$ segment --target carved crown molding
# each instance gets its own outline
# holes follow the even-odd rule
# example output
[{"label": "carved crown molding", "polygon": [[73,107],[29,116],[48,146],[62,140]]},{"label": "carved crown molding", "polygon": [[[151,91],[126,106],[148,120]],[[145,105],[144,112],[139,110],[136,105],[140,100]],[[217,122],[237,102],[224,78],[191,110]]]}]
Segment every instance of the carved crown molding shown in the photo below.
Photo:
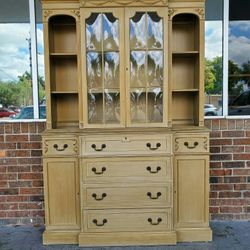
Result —
[{"label": "carved crown molding", "polygon": [[205,9],[203,8],[196,8],[195,10],[198,14],[200,18],[201,19],[205,19]]},{"label": "carved crown molding", "polygon": [[44,10],[43,13],[43,19],[44,21],[48,21],[48,20],[51,16],[60,15],[68,15],[72,16],[77,20],[81,19],[80,18],[80,10],[76,9],[74,10],[63,11],[59,10]]},{"label": "carved crown molding", "polygon": [[168,6],[168,0],[80,0],[80,6],[83,7],[95,7],[114,6]]}]

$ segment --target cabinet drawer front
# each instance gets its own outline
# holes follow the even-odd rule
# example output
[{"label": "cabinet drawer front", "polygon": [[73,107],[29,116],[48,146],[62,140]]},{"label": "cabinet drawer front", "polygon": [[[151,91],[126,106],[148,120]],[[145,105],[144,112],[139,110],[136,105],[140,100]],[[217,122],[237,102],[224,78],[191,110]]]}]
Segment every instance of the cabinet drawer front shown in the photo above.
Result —
[{"label": "cabinet drawer front", "polygon": [[186,153],[193,153],[191,152],[200,153],[205,153],[209,152],[209,140],[207,136],[185,136],[181,137],[176,137],[175,140],[175,152]]},{"label": "cabinet drawer front", "polygon": [[81,147],[82,145],[82,154],[93,154],[97,155],[117,153],[118,154],[144,154],[167,153],[171,152],[171,135],[153,136],[127,136],[114,136],[110,137],[104,136],[96,138],[87,138],[89,137],[82,138]]},{"label": "cabinet drawer front", "polygon": [[133,209],[129,210],[84,210],[84,232],[110,232],[133,231],[160,231],[171,230],[171,209],[158,209],[148,210],[142,209],[138,210]]},{"label": "cabinet drawer front", "polygon": [[172,206],[171,184],[163,186],[155,186],[153,185],[145,187],[140,186],[110,187],[101,186],[99,187],[83,187],[83,199],[84,207],[96,208],[99,207],[112,207],[110,208],[119,207],[134,207],[149,206],[147,207],[158,206],[163,207]]},{"label": "cabinet drawer front", "polygon": [[172,180],[172,175],[171,158],[165,158],[167,157],[161,159],[151,158],[147,160],[144,158],[131,159],[125,158],[120,158],[119,160],[107,161],[106,159],[96,160],[90,160],[83,162],[82,167],[83,168],[82,173],[83,173],[82,177],[84,182],[99,181],[108,181],[117,180],[124,181],[125,177],[127,182],[130,179],[148,178],[153,180],[156,179]]},{"label": "cabinet drawer front", "polygon": [[62,138],[60,139],[44,139],[43,144],[43,153],[45,156],[50,155],[76,155],[78,152],[78,143],[77,139]]}]

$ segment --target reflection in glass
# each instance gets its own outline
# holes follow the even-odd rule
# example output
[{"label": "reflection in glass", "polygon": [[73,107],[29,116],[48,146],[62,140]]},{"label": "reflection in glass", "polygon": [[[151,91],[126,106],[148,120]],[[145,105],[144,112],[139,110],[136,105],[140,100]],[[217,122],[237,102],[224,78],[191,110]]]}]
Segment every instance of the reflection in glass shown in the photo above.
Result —
[{"label": "reflection in glass", "polygon": [[102,14],[94,13],[93,12],[87,20],[86,18],[86,31],[87,49],[90,50],[95,50],[100,51],[102,46],[101,47],[102,33]]},{"label": "reflection in glass", "polygon": [[131,91],[130,96],[131,108],[130,106],[131,112],[130,110],[131,118],[131,122],[134,123],[145,123],[146,121],[146,98],[145,89],[135,89]]},{"label": "reflection in glass", "polygon": [[110,90],[106,89],[105,92],[105,114],[104,116],[106,125],[107,124],[119,124],[120,120],[120,94],[119,92],[114,90]]},{"label": "reflection in glass", "polygon": [[163,93],[161,88],[153,88],[148,91],[148,104],[147,102],[148,108],[148,122],[151,123],[158,123],[163,121]]},{"label": "reflection in glass", "polygon": [[101,93],[91,93],[91,91],[88,95],[88,122],[91,124],[102,124],[103,122],[103,94]]},{"label": "reflection in glass", "polygon": [[93,52],[88,52],[87,55],[87,84],[89,88],[98,88],[102,87],[102,57],[101,53]]},{"label": "reflection in glass", "polygon": [[131,51],[130,58],[130,78],[131,86],[134,87],[141,87],[146,86],[146,74],[145,70],[146,60],[146,52],[142,51]]},{"label": "reflection in glass", "polygon": [[103,41],[104,50],[118,50],[119,44],[119,24],[118,19],[115,18],[112,13],[107,13],[103,14],[103,25],[104,43]]},{"label": "reflection in glass", "polygon": [[134,17],[130,19],[130,45],[131,49],[137,49],[146,48],[146,37],[147,33],[146,26],[146,14],[142,12],[137,12]]},{"label": "reflection in glass", "polygon": [[163,40],[163,25],[162,18],[160,18],[156,12],[149,12],[148,15],[148,47],[149,49],[162,48]]},{"label": "reflection in glass", "polygon": [[119,88],[119,53],[115,52],[106,52],[108,53],[104,53],[104,84],[106,88]]},{"label": "reflection in glass", "polygon": [[162,86],[163,84],[163,52],[161,51],[149,51],[148,54],[148,67],[147,71],[148,77],[148,82],[150,86]]}]

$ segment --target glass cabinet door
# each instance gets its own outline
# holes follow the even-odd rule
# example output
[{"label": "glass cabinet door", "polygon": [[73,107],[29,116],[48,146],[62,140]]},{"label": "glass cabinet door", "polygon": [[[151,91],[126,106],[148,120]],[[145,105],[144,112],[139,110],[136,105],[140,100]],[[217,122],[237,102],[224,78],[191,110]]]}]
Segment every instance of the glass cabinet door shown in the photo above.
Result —
[{"label": "glass cabinet door", "polygon": [[129,109],[127,112],[128,126],[143,126],[147,125],[163,124],[165,118],[164,115],[165,89],[166,73],[167,69],[166,65],[166,58],[164,58],[164,51],[166,51],[164,42],[165,31],[167,23],[164,23],[164,13],[160,13],[156,11],[131,10],[127,12],[126,21],[128,24],[128,32],[126,41],[127,45],[128,57],[127,63],[128,67],[127,82],[127,99],[129,103]]},{"label": "glass cabinet door", "polygon": [[107,125],[120,126],[124,124],[123,113],[121,105],[123,98],[123,94],[121,90],[122,69],[122,55],[121,44],[123,47],[123,37],[121,29],[121,23],[122,21],[120,9],[118,9],[113,12],[109,11],[103,12],[92,10],[87,13],[84,13],[85,19],[83,20],[84,24],[84,51],[85,55],[83,59],[84,61],[86,74],[85,81],[87,96],[85,103],[87,107],[83,107],[86,116],[85,119],[87,124],[92,125],[105,126]]}]

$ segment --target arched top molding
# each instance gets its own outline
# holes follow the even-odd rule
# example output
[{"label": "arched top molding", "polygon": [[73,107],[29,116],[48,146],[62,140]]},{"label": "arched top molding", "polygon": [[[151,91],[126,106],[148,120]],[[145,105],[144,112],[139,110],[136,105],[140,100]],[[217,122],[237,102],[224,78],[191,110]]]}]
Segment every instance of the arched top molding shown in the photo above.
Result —
[{"label": "arched top molding", "polygon": [[79,21],[80,19],[80,10],[78,9],[74,9],[70,10],[43,10],[43,20],[44,22],[48,22],[50,18],[55,17],[53,16],[64,15],[73,17],[76,21]]},{"label": "arched top molding", "polygon": [[205,9],[203,8],[179,8],[181,9],[177,8],[169,8],[168,11],[169,20],[172,20],[176,15],[183,14],[192,14],[196,16],[201,20],[205,20]]}]

